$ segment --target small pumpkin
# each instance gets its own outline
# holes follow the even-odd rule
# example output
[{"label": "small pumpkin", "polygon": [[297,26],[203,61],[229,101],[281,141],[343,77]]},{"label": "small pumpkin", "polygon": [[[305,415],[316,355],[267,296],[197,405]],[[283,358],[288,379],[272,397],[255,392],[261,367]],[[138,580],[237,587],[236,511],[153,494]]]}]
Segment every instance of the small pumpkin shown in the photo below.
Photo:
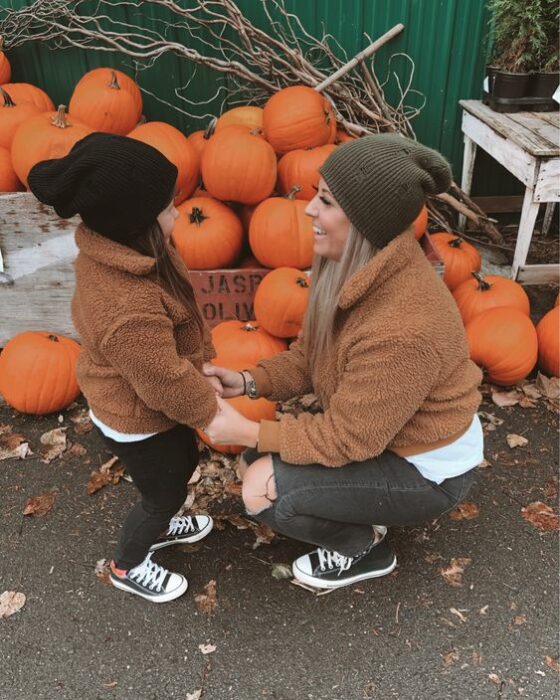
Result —
[{"label": "small pumpkin", "polygon": [[0,392],[10,406],[23,413],[36,414],[46,414],[61,410],[75,400],[79,393],[76,375],[76,363],[80,348],[79,344],[67,337],[44,331],[28,331],[19,334],[10,339],[0,355]]},{"label": "small pumpkin", "polygon": [[215,131],[218,132],[226,126],[237,124],[247,126],[251,129],[262,129],[263,121],[263,110],[261,107],[245,105],[233,108],[223,113],[218,119],[215,126]]},{"label": "small pumpkin", "polygon": [[30,169],[38,162],[49,159],[60,158],[68,154],[76,142],[92,132],[92,128],[65,114],[65,105],[61,105],[57,112],[45,112],[34,116],[28,119],[20,125],[15,133],[11,149],[12,162],[16,173],[21,182],[27,187],[27,179]]},{"label": "small pumpkin", "polygon": [[256,207],[251,218],[249,228],[249,242],[252,252],[262,265],[270,268],[289,267],[301,269],[307,268],[311,265],[313,257],[314,237],[312,219],[304,213],[309,202],[293,198],[294,191],[287,197],[275,197],[266,199]]},{"label": "small pumpkin", "polygon": [[140,91],[134,80],[121,71],[110,68],[99,68],[88,72],[79,80],[75,87],[69,102],[69,112],[72,116],[93,128],[93,130],[125,135],[137,126],[142,110],[142,99]]},{"label": "small pumpkin", "polygon": [[212,361],[215,365],[226,367],[233,370],[240,370],[254,365],[260,360],[271,357],[287,349],[287,343],[282,339],[272,336],[255,320],[245,322],[234,320],[220,322],[211,331],[213,343],[218,355]]},{"label": "small pumpkin", "polygon": [[540,320],[536,327],[538,342],[538,359],[540,369],[547,375],[556,377],[560,377],[560,306],[555,306]]},{"label": "small pumpkin", "polygon": [[335,140],[335,144],[338,145],[352,141],[356,139],[357,137],[348,133],[343,129],[338,128],[336,131]]},{"label": "small pumpkin", "polygon": [[11,66],[9,60],[4,52],[0,50],[0,84],[7,83],[11,80]]},{"label": "small pumpkin", "polygon": [[16,192],[23,189],[22,185],[18,179],[12,164],[10,151],[6,148],[0,147],[0,192]]},{"label": "small pumpkin", "polygon": [[178,206],[179,215],[172,233],[172,241],[188,268],[194,270],[205,270],[231,267],[238,260],[243,244],[243,231],[241,221],[227,205],[209,197],[191,198]]},{"label": "small pumpkin", "polygon": [[529,299],[523,287],[512,279],[496,275],[490,275],[484,276],[477,272],[472,272],[471,277],[458,285],[452,293],[461,314],[464,325],[477,315],[488,309],[505,306],[517,308],[529,317],[530,311],[530,304]]},{"label": "small pumpkin", "polygon": [[328,157],[336,147],[333,143],[313,148],[293,150],[283,156],[278,163],[278,189],[283,195],[292,191],[295,186],[299,188],[294,198],[309,201],[315,196],[318,183],[320,178],[319,169]]},{"label": "small pumpkin", "polygon": [[297,85],[282,89],[270,97],[264,107],[263,114],[263,128],[265,137],[277,153],[283,154],[296,149],[319,146],[329,143],[334,143],[336,132],[336,121],[333,109],[329,101],[312,87]]},{"label": "small pumpkin", "polygon": [[22,101],[17,103],[6,90],[0,87],[0,146],[6,148],[10,149],[16,132],[19,126],[28,119],[41,113],[41,111],[34,103]]},{"label": "small pumpkin", "polygon": [[297,269],[286,267],[281,267],[270,272],[261,280],[254,297],[254,313],[257,320],[263,328],[273,335],[282,338],[295,338],[301,329],[306,308],[308,303],[310,282],[308,276],[303,272]]},{"label": "small pumpkin", "polygon": [[22,101],[34,103],[42,111],[55,111],[55,106],[53,102],[46,92],[40,88],[30,83],[16,83],[5,83],[0,86],[7,91],[16,103]]},{"label": "small pumpkin", "polygon": [[442,257],[444,266],[444,275],[443,280],[450,290],[454,289],[462,282],[469,278],[472,272],[478,272],[481,267],[481,257],[477,249],[472,245],[456,235],[446,232],[437,232],[429,235],[434,246]]},{"label": "small pumpkin", "polygon": [[538,350],[537,333],[533,324],[529,317],[519,309],[511,307],[495,307],[482,312],[471,319],[465,329],[469,345],[471,360],[488,371],[488,380],[499,385],[507,386],[516,384],[528,376],[536,364]]},{"label": "small pumpkin", "polygon": [[415,239],[418,240],[423,236],[426,231],[428,223],[428,208],[424,205],[416,218],[413,223],[413,231]]},{"label": "small pumpkin", "polygon": [[197,185],[199,178],[199,157],[192,145],[188,140],[178,129],[167,123],[155,121],[142,124],[131,131],[128,136],[152,146],[158,150],[178,168],[177,185],[177,195],[174,200],[176,205],[191,197]]}]

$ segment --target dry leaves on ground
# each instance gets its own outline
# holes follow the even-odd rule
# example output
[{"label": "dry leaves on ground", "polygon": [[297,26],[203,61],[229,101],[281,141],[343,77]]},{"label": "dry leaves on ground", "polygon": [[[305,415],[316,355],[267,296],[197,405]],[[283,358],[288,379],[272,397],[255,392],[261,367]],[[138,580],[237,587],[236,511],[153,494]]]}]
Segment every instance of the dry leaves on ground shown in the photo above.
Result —
[{"label": "dry leaves on ground", "polygon": [[67,448],[66,428],[57,428],[52,430],[48,431],[41,435],[40,440],[42,447],[39,449],[42,457],[41,461],[47,464],[59,457]]},{"label": "dry leaves on ground", "polygon": [[560,665],[558,661],[558,657],[552,657],[547,655],[544,657],[544,661],[550,668],[558,673],[560,673]]},{"label": "dry leaves on ground", "polygon": [[208,644],[200,644],[199,647],[198,647],[202,654],[206,655],[212,653],[217,649],[216,645]]},{"label": "dry leaves on ground", "polygon": [[0,461],[8,459],[24,459],[32,454],[26,439],[22,434],[12,432],[12,427],[3,423],[0,427]]},{"label": "dry leaves on ground", "polygon": [[439,570],[445,581],[450,585],[454,587],[463,587],[462,575],[466,567],[472,563],[471,558],[452,558],[449,566],[440,568]]},{"label": "dry leaves on ground", "polygon": [[187,693],[186,700],[199,700],[202,696],[202,689],[198,689],[192,693]]},{"label": "dry leaves on ground", "polygon": [[271,573],[272,577],[277,580],[291,579],[293,575],[292,568],[289,564],[275,564],[272,566]]},{"label": "dry leaves on ground", "polygon": [[448,513],[448,517],[453,520],[473,519],[479,516],[480,512],[478,507],[475,503],[469,502],[463,502],[458,505],[455,509]]},{"label": "dry leaves on ground", "polygon": [[101,559],[96,562],[94,572],[99,581],[104,584],[108,585],[112,585],[110,582],[110,564],[109,560],[105,559]]},{"label": "dry leaves on ground", "polygon": [[24,593],[12,591],[4,591],[0,596],[0,618],[5,618],[10,616],[17,612],[25,605],[26,597]]},{"label": "dry leaves on ground", "polygon": [[69,413],[69,417],[74,425],[74,432],[78,434],[84,434],[90,432],[93,428],[93,424],[89,416],[87,409],[78,406]]},{"label": "dry leaves on ground", "polygon": [[520,435],[510,433],[506,435],[506,440],[510,448],[513,449],[519,447],[525,447],[529,443],[528,439]]},{"label": "dry leaves on ground", "polygon": [[454,648],[447,653],[442,655],[444,670],[450,666],[454,663],[459,659],[459,652]]},{"label": "dry leaves on ground", "polygon": [[521,513],[523,518],[542,531],[560,530],[560,521],[559,517],[551,507],[540,501],[535,501],[522,508]]},{"label": "dry leaves on ground", "polygon": [[42,517],[49,513],[55,501],[57,493],[55,492],[50,492],[45,494],[28,498],[25,504],[23,512],[24,516]]},{"label": "dry leaves on ground", "polygon": [[504,423],[503,419],[499,418],[493,414],[483,411],[479,411],[478,414],[482,422],[483,430],[485,432],[491,432],[496,430],[498,426],[502,425]]},{"label": "dry leaves on ground", "polygon": [[205,593],[202,593],[195,595],[195,602],[198,609],[205,614],[212,615],[214,614],[217,606],[216,585],[216,581],[213,579],[208,582],[204,588]]},{"label": "dry leaves on ground", "polygon": [[92,495],[109,484],[117,485],[123,477],[125,472],[124,466],[119,463],[118,457],[114,456],[102,465],[98,471],[92,471],[86,488],[88,495]]}]

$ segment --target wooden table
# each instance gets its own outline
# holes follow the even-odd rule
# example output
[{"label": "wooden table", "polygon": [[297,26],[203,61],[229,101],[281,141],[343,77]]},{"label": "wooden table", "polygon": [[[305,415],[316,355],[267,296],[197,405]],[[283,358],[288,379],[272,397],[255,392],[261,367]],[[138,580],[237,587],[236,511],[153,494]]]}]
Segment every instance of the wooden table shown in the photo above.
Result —
[{"label": "wooden table", "polygon": [[547,203],[544,230],[552,219],[555,203],[560,202],[560,116],[558,112],[523,112],[502,114],[494,111],[478,100],[461,100],[459,103],[463,109],[462,128],[465,146],[461,188],[469,195],[471,187],[477,146],[483,149],[526,186],[512,268],[512,278],[528,284],[538,284],[559,281],[560,264],[527,265],[526,261],[540,204]]}]

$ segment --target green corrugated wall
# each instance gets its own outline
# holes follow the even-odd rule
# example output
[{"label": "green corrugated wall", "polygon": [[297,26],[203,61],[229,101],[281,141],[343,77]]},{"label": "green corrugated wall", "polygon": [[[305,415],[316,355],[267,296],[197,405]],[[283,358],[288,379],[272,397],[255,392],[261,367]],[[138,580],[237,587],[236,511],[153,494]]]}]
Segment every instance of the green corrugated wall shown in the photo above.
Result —
[{"label": "green corrugated wall", "polygon": [[[305,28],[317,37],[325,30],[336,37],[350,57],[368,45],[364,32],[375,39],[397,23],[404,23],[405,31],[380,51],[375,62],[377,76],[381,80],[386,75],[390,55],[405,52],[413,59],[415,66],[412,87],[426,96],[426,106],[411,123],[419,140],[442,151],[452,163],[456,178],[460,178],[463,145],[460,127],[461,117],[458,99],[480,97],[486,51],[485,43],[489,16],[484,0],[286,0],[286,9],[297,14]],[[13,67],[13,80],[32,82],[44,88],[56,103],[68,103],[74,84],[86,70],[102,65],[113,65],[133,75],[131,60],[112,53],[70,49],[51,51],[46,45],[35,43],[7,52]],[[154,93],[164,100],[177,103],[173,88],[186,84],[191,79],[186,95],[193,101],[209,100],[224,79],[221,75],[200,66],[195,68],[182,59],[168,55],[158,60],[155,65],[139,73],[138,81],[144,90],[144,113],[148,119],[168,121],[188,133],[203,126],[206,120],[179,113],[148,94]],[[499,194],[511,192],[511,181],[498,166],[477,168],[474,192]],[[240,10],[259,26],[264,26],[264,15],[260,0],[236,0]],[[182,105],[186,111],[199,116],[219,113],[220,98],[207,105]],[[162,14],[149,4],[142,8],[141,22],[147,27]],[[409,64],[396,56],[390,64],[404,82],[409,74]],[[9,6],[17,9],[33,3],[22,0],[0,0],[0,8]],[[130,10],[116,5],[111,12],[112,19],[125,19]],[[184,42],[186,36],[174,30],[168,38]],[[397,95],[389,85],[385,92],[392,100]],[[407,102],[415,102],[412,95]]]}]

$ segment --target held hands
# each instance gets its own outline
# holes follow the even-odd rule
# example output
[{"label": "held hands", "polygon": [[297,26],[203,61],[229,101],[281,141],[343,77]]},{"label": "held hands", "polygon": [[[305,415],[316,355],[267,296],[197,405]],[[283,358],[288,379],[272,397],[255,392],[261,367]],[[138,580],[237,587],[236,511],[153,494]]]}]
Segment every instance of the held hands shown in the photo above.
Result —
[{"label": "held hands", "polygon": [[203,373],[206,378],[215,391],[218,396],[223,396],[224,389],[219,377],[214,375],[207,372],[208,369],[214,367],[209,363],[204,363],[203,368]]},{"label": "held hands", "polygon": [[[254,447],[257,445],[259,429],[259,423],[247,419],[228,403],[218,396],[217,398],[218,406],[218,411],[214,418],[204,431],[210,440],[216,444],[233,444]],[[224,395],[227,390],[224,386]],[[234,371],[230,374],[237,374]],[[228,369],[224,372],[230,372]]]},{"label": "held hands", "polygon": [[216,366],[210,363],[205,363],[203,367],[203,373],[214,387],[214,382],[219,382],[222,391],[216,393],[225,398],[230,398],[243,395],[244,389],[244,383],[241,374],[237,371],[230,370],[222,367]]}]

